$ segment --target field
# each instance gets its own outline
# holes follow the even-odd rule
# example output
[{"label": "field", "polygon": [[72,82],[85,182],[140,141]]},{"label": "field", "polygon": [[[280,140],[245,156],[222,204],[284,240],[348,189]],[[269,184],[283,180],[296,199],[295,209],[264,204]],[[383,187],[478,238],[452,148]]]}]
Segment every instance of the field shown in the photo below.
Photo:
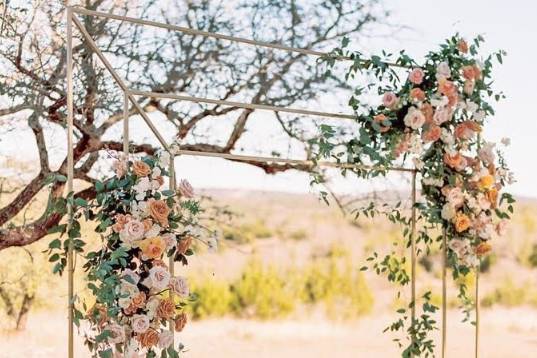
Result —
[{"label": "field", "polygon": [[[295,357],[301,355],[309,357],[395,357],[398,351],[392,335],[381,332],[393,319],[394,308],[402,303],[394,300],[394,289],[382,279],[367,271],[363,273],[359,271],[369,253],[375,250],[382,252],[391,249],[389,243],[399,236],[399,229],[379,219],[352,221],[333,206],[328,207],[313,196],[263,192],[229,191],[213,191],[204,193],[214,199],[206,205],[228,206],[235,213],[219,224],[222,238],[217,253],[209,253],[201,245],[187,268],[177,267],[177,271],[189,277],[193,289],[201,298],[189,309],[193,320],[177,338],[186,345],[185,357]],[[481,349],[483,357],[533,357],[537,355],[537,219],[537,204],[523,199],[518,205],[514,223],[507,237],[494,241],[495,252],[481,276],[480,284],[482,304],[481,330],[482,334]],[[36,293],[25,331],[16,332],[12,329],[13,321],[3,314],[0,341],[2,352],[12,352],[1,357],[60,357],[65,355],[65,282],[50,275],[50,267],[40,252],[46,243],[39,243],[29,249],[34,261],[28,261],[28,254],[23,249],[11,249],[0,252],[2,277],[0,281],[20,290],[22,281],[28,281],[26,289]],[[474,325],[463,322],[457,310],[456,288],[450,283],[449,294],[448,357],[472,357]],[[438,304],[440,299],[440,258],[435,250],[427,260],[421,260],[418,269],[418,293],[433,289],[433,301]],[[84,298],[83,282],[80,271],[77,277],[78,294]],[[78,341],[77,356],[85,357],[83,345]],[[408,288],[404,288],[402,302],[408,299]],[[467,282],[473,291],[473,278]]]}]

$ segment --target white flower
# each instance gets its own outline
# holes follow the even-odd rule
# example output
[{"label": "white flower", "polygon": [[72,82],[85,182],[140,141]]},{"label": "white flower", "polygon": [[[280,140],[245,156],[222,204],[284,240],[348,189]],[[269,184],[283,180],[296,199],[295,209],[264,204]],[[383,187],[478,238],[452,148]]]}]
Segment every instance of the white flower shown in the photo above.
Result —
[{"label": "white flower", "polygon": [[120,231],[119,235],[121,240],[126,247],[133,247],[135,241],[139,240],[143,238],[145,232],[143,223],[135,219],[132,219],[125,224],[124,228]]},{"label": "white flower", "polygon": [[495,232],[495,228],[493,224],[491,223],[489,223],[485,225],[478,231],[478,236],[483,239],[486,240],[488,240],[492,238]]},{"label": "white flower", "polygon": [[149,207],[146,201],[138,201],[140,202],[133,201],[131,205],[131,213],[135,218],[140,219],[148,216],[149,214]]},{"label": "white flower", "polygon": [[132,316],[132,328],[135,333],[142,333],[146,331],[150,326],[149,318],[145,315],[136,314]]},{"label": "white flower", "polygon": [[132,297],[138,294],[139,290],[137,286],[125,280],[122,280],[119,287],[119,291],[121,296],[125,296]]},{"label": "white flower", "polygon": [[453,239],[449,241],[448,246],[452,251],[456,253],[458,257],[462,256],[467,252],[468,248],[468,242],[465,240],[457,239]]},{"label": "white flower", "polygon": [[161,226],[157,224],[153,224],[153,226],[145,233],[145,237],[147,238],[154,237],[159,235],[162,229],[162,227]]},{"label": "white flower", "polygon": [[125,332],[124,328],[120,325],[114,322],[109,324],[103,328],[111,333],[110,334],[107,338],[108,342],[111,344],[119,344],[124,342],[125,340]]},{"label": "white flower", "polygon": [[424,185],[439,187],[441,187],[444,185],[443,180],[442,178],[424,178],[422,181]]},{"label": "white flower", "polygon": [[462,191],[459,187],[455,187],[449,189],[446,194],[446,198],[449,204],[455,208],[457,208],[463,205],[464,203],[464,196]]},{"label": "white flower", "polygon": [[425,117],[422,112],[415,107],[410,107],[408,111],[408,112],[404,118],[404,122],[407,127],[410,127],[415,130],[420,128],[424,125],[425,121]]},{"label": "white flower", "polygon": [[164,331],[159,334],[159,340],[158,344],[159,348],[164,349],[168,348],[169,347],[173,344],[173,341],[174,337],[173,332],[169,331]]},{"label": "white flower", "polygon": [[416,154],[421,154],[423,150],[423,143],[421,137],[416,135],[413,135],[410,140],[410,144],[409,142],[410,147],[409,149],[411,153]]},{"label": "white flower", "polygon": [[147,316],[151,319],[155,318],[156,312],[160,303],[160,299],[156,296],[151,296],[151,297],[146,303],[145,307],[147,311]]},{"label": "white flower", "polygon": [[176,236],[174,234],[170,233],[166,233],[166,234],[161,235],[162,238],[166,244],[166,249],[169,250],[174,247],[177,242]]},{"label": "white flower", "polygon": [[129,297],[122,297],[118,299],[118,303],[119,307],[123,309],[127,309],[130,305],[131,301],[131,298]]},{"label": "white flower", "polygon": [[473,119],[478,122],[482,122],[484,119],[486,115],[484,111],[480,110],[481,111],[477,111],[473,116]]},{"label": "white flower", "polygon": [[511,139],[507,137],[505,137],[501,139],[501,143],[505,146],[509,146],[511,143]]},{"label": "white flower", "polygon": [[493,150],[495,146],[495,144],[490,142],[486,142],[478,152],[478,156],[485,164],[489,165],[494,163],[495,157]]},{"label": "white flower", "polygon": [[448,105],[449,104],[449,100],[448,97],[444,96],[434,96],[436,97],[432,97],[430,102],[433,107],[444,107]]},{"label": "white flower", "polygon": [[465,106],[466,111],[473,113],[476,113],[479,108],[478,104],[470,100],[466,100],[465,104],[464,108]]},{"label": "white flower", "polygon": [[440,106],[442,107],[437,107],[433,115],[433,121],[438,125],[440,125],[450,120],[451,118],[451,110],[446,106]]},{"label": "white flower", "polygon": [[169,155],[171,154],[166,151],[161,151],[158,157],[158,159],[159,165],[165,168],[167,168],[170,164],[171,156]]},{"label": "white flower", "polygon": [[144,284],[150,288],[153,288],[159,291],[163,290],[168,286],[170,279],[170,274],[167,269],[161,266],[153,266],[149,271],[149,276]]},{"label": "white flower", "polygon": [[447,78],[451,77],[451,70],[448,63],[446,62],[442,62],[437,66],[436,73],[436,78],[439,79],[443,78],[444,79],[449,79]]},{"label": "white flower", "polygon": [[421,159],[417,158],[413,158],[412,160],[414,165],[416,169],[421,170],[423,169],[424,165],[424,163]]},{"label": "white flower", "polygon": [[152,189],[152,185],[148,177],[143,177],[139,179],[138,183],[137,183],[132,187],[136,194],[136,199],[139,201],[145,199],[146,193],[146,192],[151,190]]},{"label": "white flower", "polygon": [[185,278],[181,276],[176,276],[178,277],[172,277],[170,280],[170,288],[181,297],[186,298],[184,297],[188,297],[190,293],[188,285],[186,278]]},{"label": "white flower", "polygon": [[456,213],[456,209],[451,205],[448,203],[447,203],[442,207],[441,216],[444,220],[452,220]]}]

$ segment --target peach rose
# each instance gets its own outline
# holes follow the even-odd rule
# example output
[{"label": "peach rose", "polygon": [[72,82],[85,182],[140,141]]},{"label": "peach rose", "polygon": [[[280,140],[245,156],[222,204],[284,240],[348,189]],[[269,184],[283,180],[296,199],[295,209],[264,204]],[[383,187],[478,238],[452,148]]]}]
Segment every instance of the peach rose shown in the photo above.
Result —
[{"label": "peach rose", "polygon": [[463,53],[467,53],[469,48],[467,43],[464,39],[460,39],[457,45],[458,50]]},{"label": "peach rose", "polygon": [[183,330],[186,325],[187,321],[187,317],[186,313],[182,312],[175,320],[175,330],[176,332],[180,332]]},{"label": "peach rose", "polygon": [[144,332],[138,336],[138,340],[139,340],[141,346],[145,348],[150,348],[158,344],[159,340],[159,335],[157,331],[153,329],[149,329]]},{"label": "peach rose", "polygon": [[445,153],[444,156],[444,163],[453,169],[459,170],[462,166],[463,162],[463,156],[458,152],[452,155],[448,154],[450,153]]},{"label": "peach rose", "polygon": [[491,206],[493,209],[497,207],[498,195],[498,191],[496,188],[492,188],[486,192],[486,196],[491,205]]},{"label": "peach rose", "polygon": [[153,179],[156,180],[159,184],[161,187],[164,183],[164,180],[162,176],[160,175],[158,176],[157,176]]},{"label": "peach rose", "polygon": [[441,138],[441,129],[439,126],[435,125],[431,125],[428,129],[422,133],[422,139],[426,142],[434,142]]},{"label": "peach rose", "polygon": [[135,175],[139,177],[143,177],[147,176],[151,173],[151,169],[148,164],[142,161],[135,161],[133,164],[132,168]]},{"label": "peach rose", "polygon": [[418,85],[422,83],[425,75],[424,71],[420,68],[416,68],[412,70],[409,75],[409,81],[413,83],[414,84]]},{"label": "peach rose", "polygon": [[382,101],[384,106],[391,109],[395,108],[398,102],[398,97],[392,92],[387,92],[385,93],[384,93]]},{"label": "peach rose", "polygon": [[495,230],[499,236],[502,236],[506,234],[507,230],[508,221],[506,220],[501,220],[496,226]]},{"label": "peach rose", "polygon": [[96,304],[91,308],[90,308],[86,314],[87,317],[89,321],[97,325],[102,328],[106,323],[108,320],[107,308],[100,304]]},{"label": "peach rose", "polygon": [[439,81],[439,89],[440,93],[444,94],[448,99],[448,103],[451,107],[452,106],[456,104],[458,100],[458,94],[456,85],[451,81],[441,78]]},{"label": "peach rose", "polygon": [[469,228],[471,224],[471,222],[469,218],[466,214],[460,212],[456,214],[454,222],[456,231],[459,233],[463,232]]},{"label": "peach rose", "polygon": [[178,186],[178,190],[181,195],[182,196],[189,199],[193,198],[195,194],[194,195],[194,190],[192,186],[186,179],[182,179],[179,184]]},{"label": "peach rose", "polygon": [[150,259],[156,259],[161,257],[165,250],[166,245],[164,241],[161,237],[150,237],[152,238],[147,238],[141,241],[138,246],[141,249],[144,256]]},{"label": "peach rose", "polygon": [[468,65],[462,67],[463,77],[468,80],[477,80],[481,78],[481,72],[480,68],[476,65]]},{"label": "peach rose", "polygon": [[190,247],[193,239],[191,236],[188,236],[178,241],[177,246],[177,253],[184,255],[186,252]]},{"label": "peach rose", "polygon": [[471,139],[474,135],[474,134],[479,132],[481,131],[481,127],[477,122],[471,121],[464,121],[456,126],[455,131],[455,137],[462,140],[466,140]]},{"label": "peach rose", "polygon": [[481,242],[476,248],[476,255],[478,256],[482,256],[488,253],[492,250],[492,247],[489,243],[485,242]]},{"label": "peach rose", "polygon": [[170,299],[166,299],[161,301],[160,301],[159,305],[157,309],[156,314],[159,318],[168,320],[172,318],[175,312],[175,303]]},{"label": "peach rose", "polygon": [[153,224],[152,220],[148,218],[142,221],[144,227],[144,231],[146,232],[150,230],[152,228]]},{"label": "peach rose", "polygon": [[112,227],[114,232],[118,232],[122,230],[127,222],[130,220],[130,216],[129,214],[125,215],[121,214],[116,214],[114,218],[115,218],[116,222]]},{"label": "peach rose", "polygon": [[425,100],[426,96],[424,91],[419,88],[413,88],[410,92],[410,97],[415,100],[417,101],[421,101]]},{"label": "peach rose", "polygon": [[424,116],[427,124],[431,123],[433,120],[434,110],[431,104],[427,103],[423,103],[420,109]]},{"label": "peach rose", "polygon": [[148,200],[149,208],[149,212],[150,216],[158,222],[164,227],[168,227],[168,216],[170,212],[169,208],[165,202],[161,200]]},{"label": "peach rose", "polygon": [[406,126],[416,130],[422,127],[425,123],[425,117],[421,111],[414,107],[410,107],[407,114],[405,115],[404,119],[404,123]]}]

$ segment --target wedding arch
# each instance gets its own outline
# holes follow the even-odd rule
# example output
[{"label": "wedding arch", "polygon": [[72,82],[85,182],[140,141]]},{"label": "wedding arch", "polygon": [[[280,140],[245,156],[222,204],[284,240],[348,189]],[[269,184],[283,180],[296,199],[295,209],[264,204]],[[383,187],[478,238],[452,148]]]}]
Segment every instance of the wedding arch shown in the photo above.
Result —
[{"label": "wedding arch", "polygon": [[[426,74],[411,61],[386,62],[377,57],[367,59],[341,49],[328,53],[264,42],[123,16],[90,10],[76,6],[66,8],[67,22],[67,60],[66,64],[67,88],[67,140],[68,152],[67,199],[68,221],[66,231],[70,232],[74,224],[74,208],[77,204],[70,195],[73,191],[74,170],[73,149],[74,123],[73,23],[81,34],[85,42],[99,59],[123,93],[124,106],[123,117],[123,143],[124,161],[121,175],[131,178],[129,183],[118,184],[112,189],[120,190],[122,186],[130,189],[142,177],[156,169],[161,182],[163,176],[169,176],[169,189],[155,192],[156,198],[150,198],[153,202],[162,199],[163,207],[157,208],[154,219],[162,225],[156,233],[161,235],[168,226],[168,212],[180,204],[172,199],[177,189],[173,159],[177,156],[199,156],[221,158],[240,162],[275,163],[312,168],[321,167],[331,167],[350,171],[384,173],[391,171],[405,173],[411,176],[411,213],[408,222],[408,248],[410,252],[410,302],[409,306],[411,327],[417,324],[416,301],[417,211],[420,204],[417,197],[417,177],[420,172],[418,163],[412,168],[387,164],[375,165],[337,160],[307,160],[183,150],[176,145],[168,144],[137,100],[138,97],[158,98],[197,103],[214,104],[230,107],[288,113],[317,117],[332,118],[344,120],[356,120],[357,114],[333,113],[252,103],[247,103],[182,95],[171,93],[149,92],[129,88],[96,44],[77,15],[106,18],[134,24],[181,32],[195,36],[201,36],[280,51],[286,51],[314,57],[332,63],[336,61],[351,61],[357,70],[361,65],[377,69],[381,72],[393,67],[411,70],[410,79],[411,86],[402,90],[409,93],[407,101],[424,101],[425,92],[417,86],[423,83]],[[140,115],[163,148],[163,155],[172,160],[150,159],[135,163],[129,163],[129,105],[134,107],[136,113]],[[68,274],[68,357],[74,358],[74,322],[83,318],[75,308],[74,282],[74,257],[77,249],[75,240],[68,239],[67,243],[65,268]],[[445,357],[447,338],[447,296],[448,232],[444,229],[441,235],[442,257],[441,356]],[[370,132],[379,134],[389,131],[393,122],[384,114],[379,114],[373,118],[367,120]],[[476,278],[475,291],[475,356],[479,357],[479,268],[474,265]],[[406,126],[415,129],[421,127],[427,119],[427,114],[405,107],[404,113]],[[173,332],[177,324],[172,321],[173,313],[160,322],[169,322],[167,338],[172,348],[163,353],[162,357],[174,357],[178,355],[173,348]],[[391,92],[385,92],[384,112],[397,111],[397,95]],[[480,126],[468,119],[460,130],[463,137],[480,132]],[[436,77],[450,102],[456,91],[447,79],[450,75],[443,78]],[[429,127],[428,132],[422,134],[428,142],[433,137],[433,142],[441,137],[440,124]],[[468,69],[468,86],[473,85],[480,79],[480,69],[475,66]],[[169,258],[168,277],[174,277],[174,263],[179,252],[174,251]],[[454,165],[464,160],[473,163],[469,157],[443,159]],[[181,291],[169,290],[169,300],[174,303],[174,295]],[[461,218],[461,223],[457,222],[457,233],[459,225],[467,225],[468,218]],[[466,43],[460,43],[459,51],[467,53]],[[415,331],[410,337],[413,343],[419,333]],[[105,353],[100,357],[112,357],[112,350]],[[399,149],[404,153],[410,144],[401,142],[407,146]],[[485,182],[487,193],[492,184]],[[411,349],[406,356],[415,356]],[[482,246],[482,251],[489,251],[488,247]],[[156,337],[141,338],[152,341]],[[405,131],[404,138],[409,137],[409,132]],[[111,338],[110,333],[102,339]],[[167,266],[159,261],[161,267]],[[386,270],[378,267],[378,271]]]}]

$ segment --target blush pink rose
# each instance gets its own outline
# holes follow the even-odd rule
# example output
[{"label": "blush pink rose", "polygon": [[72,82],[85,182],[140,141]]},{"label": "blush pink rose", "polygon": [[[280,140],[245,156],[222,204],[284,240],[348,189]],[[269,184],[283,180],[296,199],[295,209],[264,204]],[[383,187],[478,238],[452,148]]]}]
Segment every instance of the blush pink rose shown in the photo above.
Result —
[{"label": "blush pink rose", "polygon": [[170,279],[170,287],[175,293],[184,298],[189,296],[190,293],[187,281],[184,277],[178,276]]},{"label": "blush pink rose", "polygon": [[135,314],[137,315],[133,315],[131,323],[133,331],[136,333],[142,333],[146,331],[149,327],[150,325],[149,318],[145,315]]},{"label": "blush pink rose", "polygon": [[387,92],[385,93],[384,93],[382,101],[384,106],[391,109],[395,108],[398,102],[398,97],[392,92]]},{"label": "blush pink rose", "polygon": [[184,179],[180,181],[178,188],[180,194],[184,197],[190,199],[194,197],[194,190],[190,183],[186,180]]},{"label": "blush pink rose", "polygon": [[451,112],[448,107],[444,106],[440,107],[437,107],[435,111],[433,116],[433,120],[435,124],[440,125],[450,120],[451,116]]},{"label": "blush pink rose", "polygon": [[420,68],[415,68],[410,72],[409,77],[409,81],[413,83],[414,84],[418,85],[422,83],[425,75],[424,71]]}]

